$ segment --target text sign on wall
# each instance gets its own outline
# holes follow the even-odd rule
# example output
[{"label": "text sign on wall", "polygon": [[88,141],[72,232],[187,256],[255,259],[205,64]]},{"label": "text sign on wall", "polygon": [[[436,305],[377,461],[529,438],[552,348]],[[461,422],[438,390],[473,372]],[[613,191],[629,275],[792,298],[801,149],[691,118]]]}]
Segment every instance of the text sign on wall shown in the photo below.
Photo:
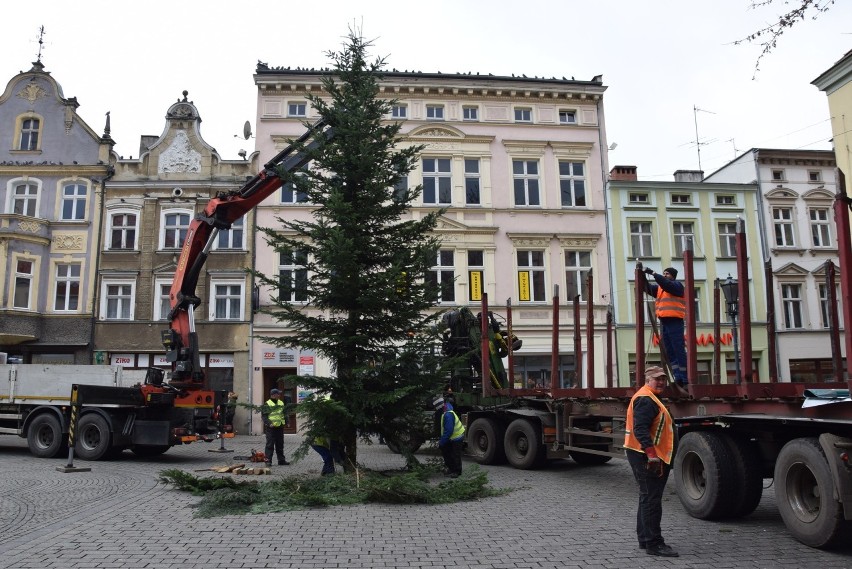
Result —
[{"label": "text sign on wall", "polygon": [[519,271],[518,275],[519,291],[519,301],[531,301],[530,290],[530,271]]},{"label": "text sign on wall", "polygon": [[470,300],[475,301],[482,301],[482,271],[469,271],[470,279]]},{"label": "text sign on wall", "polygon": [[212,368],[234,368],[234,358],[233,354],[209,354],[208,357],[208,366]]},{"label": "text sign on wall", "polygon": [[304,355],[299,357],[299,375],[313,375],[315,367],[315,357],[311,355]]},{"label": "text sign on wall", "polygon": [[115,366],[126,367],[134,367],[135,359],[133,354],[111,354],[110,363]]}]

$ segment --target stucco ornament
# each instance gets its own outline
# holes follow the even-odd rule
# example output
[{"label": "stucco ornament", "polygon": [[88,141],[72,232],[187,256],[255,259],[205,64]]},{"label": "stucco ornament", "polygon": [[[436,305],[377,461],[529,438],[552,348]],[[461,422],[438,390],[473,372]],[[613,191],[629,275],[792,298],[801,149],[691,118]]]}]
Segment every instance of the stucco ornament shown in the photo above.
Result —
[{"label": "stucco ornament", "polygon": [[176,132],[175,138],[170,145],[160,156],[158,166],[158,173],[196,173],[201,171],[201,154],[192,148],[191,144],[185,131],[180,130]]},{"label": "stucco ornament", "polygon": [[18,221],[18,228],[22,231],[26,232],[35,233],[39,232],[42,226],[42,224],[36,221],[24,220]]},{"label": "stucco ornament", "polygon": [[34,83],[28,83],[17,95],[18,97],[26,100],[31,103],[33,103],[37,100],[46,96],[47,96],[47,92],[40,86]]},{"label": "stucco ornament", "polygon": [[83,250],[83,237],[79,235],[63,234],[54,235],[54,248],[57,250],[74,250],[76,251]]}]

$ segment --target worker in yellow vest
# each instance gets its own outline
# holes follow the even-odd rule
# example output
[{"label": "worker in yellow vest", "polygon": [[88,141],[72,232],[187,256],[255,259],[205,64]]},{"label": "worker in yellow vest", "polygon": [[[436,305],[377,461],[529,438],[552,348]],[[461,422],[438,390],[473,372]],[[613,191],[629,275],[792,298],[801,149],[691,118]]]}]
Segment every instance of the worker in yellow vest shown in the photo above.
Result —
[{"label": "worker in yellow vest", "polygon": [[446,469],[446,475],[453,478],[460,476],[462,472],[462,454],[464,443],[465,428],[454,410],[451,402],[441,397],[434,402],[435,409],[443,411],[441,422],[441,435],[439,443]]},{"label": "worker in yellow vest", "polygon": [[627,458],[639,488],[639,503],[637,515],[637,534],[640,548],[645,549],[647,554],[668,557],[677,557],[678,553],[664,542],[661,532],[662,498],[671,467],[674,452],[675,438],[672,417],[659,398],[666,387],[667,377],[665,372],[660,366],[648,366],[645,371],[645,384],[633,395],[627,410],[624,445]]},{"label": "worker in yellow vest", "polygon": [[271,466],[273,450],[277,455],[279,465],[290,465],[284,454],[283,447],[283,431],[286,424],[285,403],[280,399],[281,391],[275,388],[270,391],[270,399],[266,401],[262,409],[262,417],[265,428],[266,442],[265,450],[266,462],[266,466]]}]

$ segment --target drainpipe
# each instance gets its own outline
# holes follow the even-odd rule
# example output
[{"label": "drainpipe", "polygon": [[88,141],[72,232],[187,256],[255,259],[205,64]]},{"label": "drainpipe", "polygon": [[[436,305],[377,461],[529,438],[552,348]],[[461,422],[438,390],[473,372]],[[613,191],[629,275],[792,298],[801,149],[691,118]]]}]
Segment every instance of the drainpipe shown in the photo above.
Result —
[{"label": "drainpipe", "polygon": [[107,170],[107,175],[99,181],[92,179],[92,181],[100,186],[100,198],[98,215],[100,220],[96,242],[95,259],[95,277],[93,285],[92,300],[92,311],[90,333],[90,360],[94,365],[95,341],[95,328],[99,314],[99,270],[104,229],[105,207],[105,190],[106,182],[115,175],[115,171],[114,166],[110,165]]}]

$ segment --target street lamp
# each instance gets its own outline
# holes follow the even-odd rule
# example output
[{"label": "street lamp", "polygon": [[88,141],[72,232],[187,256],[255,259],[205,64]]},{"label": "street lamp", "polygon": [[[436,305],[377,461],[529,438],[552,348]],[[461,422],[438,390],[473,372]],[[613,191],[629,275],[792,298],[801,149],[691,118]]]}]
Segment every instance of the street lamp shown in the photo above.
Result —
[{"label": "street lamp", "polygon": [[738,344],[738,334],[736,320],[738,313],[738,283],[729,274],[727,280],[719,285],[725,297],[727,308],[727,313],[731,319],[735,366],[736,383],[741,384],[741,377],[740,362]]}]

